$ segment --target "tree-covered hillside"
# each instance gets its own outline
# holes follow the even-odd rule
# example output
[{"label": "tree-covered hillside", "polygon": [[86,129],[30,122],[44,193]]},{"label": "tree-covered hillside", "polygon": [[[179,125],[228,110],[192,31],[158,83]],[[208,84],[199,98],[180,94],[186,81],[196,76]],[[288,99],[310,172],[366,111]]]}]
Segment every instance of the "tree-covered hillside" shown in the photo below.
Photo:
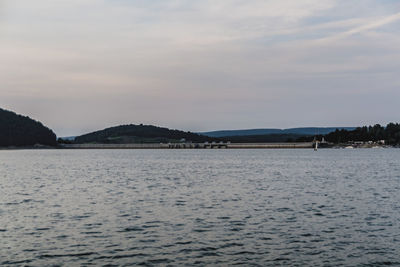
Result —
[{"label": "tree-covered hillside", "polygon": [[352,141],[361,141],[365,142],[372,141],[376,142],[384,139],[387,144],[400,144],[400,124],[396,123],[389,123],[386,127],[380,126],[382,125],[377,124],[373,126],[369,126],[359,127],[352,131],[341,130],[337,130],[327,135],[326,136],[326,140],[336,143],[342,143]]},{"label": "tree-covered hillside", "polygon": [[178,130],[172,130],[165,128],[149,125],[123,125],[109,128],[80,136],[75,138],[75,143],[143,143],[176,142],[184,138],[186,141],[199,142],[211,141],[215,139],[190,132],[186,132]]},{"label": "tree-covered hillside", "polygon": [[[375,142],[379,141],[384,140],[386,144],[392,145],[396,145],[400,144],[400,124],[396,123],[390,123],[385,127],[378,124],[371,126],[358,127],[352,131],[344,130],[345,129],[340,130],[338,129],[335,131],[325,135],[319,135],[318,139],[324,137],[327,141],[338,144],[339,143],[346,143],[354,141],[367,142],[371,141]],[[311,141],[315,136],[298,137],[297,141]]]},{"label": "tree-covered hillside", "polygon": [[46,145],[50,146],[54,146],[57,144],[56,139],[56,135],[48,128],[44,126],[39,122],[25,116],[19,115],[13,112],[1,109],[0,110],[0,147],[15,146],[32,146],[36,144]]}]

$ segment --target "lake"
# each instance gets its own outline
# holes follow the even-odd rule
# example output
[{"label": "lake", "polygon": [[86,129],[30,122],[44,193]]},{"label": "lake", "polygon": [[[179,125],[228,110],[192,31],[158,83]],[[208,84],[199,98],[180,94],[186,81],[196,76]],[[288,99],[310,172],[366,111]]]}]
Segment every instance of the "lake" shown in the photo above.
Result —
[{"label": "lake", "polygon": [[400,265],[400,149],[322,149],[316,152],[310,149],[292,150],[0,150],[0,265],[26,265],[33,266],[56,265],[129,265],[162,266],[190,265],[305,266],[335,266],[340,265],[353,266]]}]

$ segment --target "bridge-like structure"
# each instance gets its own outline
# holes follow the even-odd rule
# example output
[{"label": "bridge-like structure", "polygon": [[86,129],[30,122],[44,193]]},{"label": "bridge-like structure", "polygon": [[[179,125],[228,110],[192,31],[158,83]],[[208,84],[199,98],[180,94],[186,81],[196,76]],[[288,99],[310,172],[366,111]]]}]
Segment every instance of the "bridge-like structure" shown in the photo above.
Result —
[{"label": "bridge-like structure", "polygon": [[308,148],[312,148],[316,145],[312,142],[292,143],[241,143],[219,142],[212,142],[210,143],[206,142],[204,143],[167,143],[145,144],[68,144],[62,145],[62,148],[69,149],[281,149]]}]

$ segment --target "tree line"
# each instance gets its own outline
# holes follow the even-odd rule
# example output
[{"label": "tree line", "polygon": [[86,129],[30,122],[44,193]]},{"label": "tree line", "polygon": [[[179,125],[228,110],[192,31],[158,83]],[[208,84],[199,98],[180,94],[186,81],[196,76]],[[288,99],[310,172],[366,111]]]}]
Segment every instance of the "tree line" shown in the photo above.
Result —
[{"label": "tree line", "polygon": [[[217,138],[205,136],[199,134],[149,125],[132,125],[123,125],[109,128],[77,137],[73,143],[123,143],[172,142],[185,140],[195,142],[229,141],[234,143],[241,142],[246,143],[269,142],[309,142],[313,140],[315,136],[307,135],[302,136],[295,134],[276,134],[222,137]],[[41,123],[25,116],[19,115],[10,111],[0,109],[0,146],[4,147],[11,146],[31,146],[38,144],[52,146],[57,146],[56,136],[52,130],[46,127]],[[371,126],[358,127],[353,130],[340,129],[325,135],[321,135],[317,136],[320,141],[323,138],[329,142],[336,143],[347,143],[352,141],[373,142],[384,140],[386,144],[393,145],[400,145],[400,123],[389,123],[385,127],[378,124]],[[71,141],[59,139],[59,143],[70,143]]]},{"label": "tree line", "polygon": [[[321,135],[317,136],[320,140],[323,136],[326,141],[334,143],[347,143],[353,141],[367,142],[371,141],[376,142],[384,140],[386,144],[392,145],[396,145],[400,144],[400,123],[389,123],[385,128],[379,124],[372,126],[368,126],[358,127],[352,131],[344,130],[337,130],[326,135]],[[315,137],[310,136],[306,137],[301,137],[296,140],[298,141],[311,141]]]}]

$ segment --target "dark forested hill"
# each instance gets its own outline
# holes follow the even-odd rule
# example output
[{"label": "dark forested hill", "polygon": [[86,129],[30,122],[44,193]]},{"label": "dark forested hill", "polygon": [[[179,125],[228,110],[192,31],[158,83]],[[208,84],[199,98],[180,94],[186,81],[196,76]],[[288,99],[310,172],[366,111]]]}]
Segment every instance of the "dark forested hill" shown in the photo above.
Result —
[{"label": "dark forested hill", "polygon": [[149,125],[132,125],[124,125],[113,127],[76,137],[74,143],[143,143],[176,142],[182,139],[187,141],[198,142],[212,141],[214,139],[212,138],[193,133],[176,130]]},{"label": "dark forested hill", "polygon": [[56,135],[48,128],[44,126],[39,122],[25,116],[19,115],[13,112],[1,109],[0,110],[0,146],[4,147],[11,146],[32,146],[38,144],[52,146],[56,145]]},{"label": "dark forested hill", "polygon": [[[320,140],[323,136],[327,141],[338,144],[340,143],[357,142],[368,142],[370,141],[375,142],[379,141],[384,140],[386,144],[393,145],[400,145],[400,123],[390,123],[385,127],[378,124],[372,126],[368,126],[358,127],[351,131],[343,129],[335,131],[325,135],[319,135],[316,137]],[[314,136],[304,136],[297,139],[298,142],[311,141],[314,139]]]},{"label": "dark forested hill", "polygon": [[338,130],[327,135],[325,137],[329,142],[339,143],[353,141],[364,141],[362,142],[385,140],[387,144],[400,144],[400,124],[396,123],[389,123],[386,127],[380,126],[382,125],[377,124],[373,126],[369,126],[359,127],[352,131]]}]

